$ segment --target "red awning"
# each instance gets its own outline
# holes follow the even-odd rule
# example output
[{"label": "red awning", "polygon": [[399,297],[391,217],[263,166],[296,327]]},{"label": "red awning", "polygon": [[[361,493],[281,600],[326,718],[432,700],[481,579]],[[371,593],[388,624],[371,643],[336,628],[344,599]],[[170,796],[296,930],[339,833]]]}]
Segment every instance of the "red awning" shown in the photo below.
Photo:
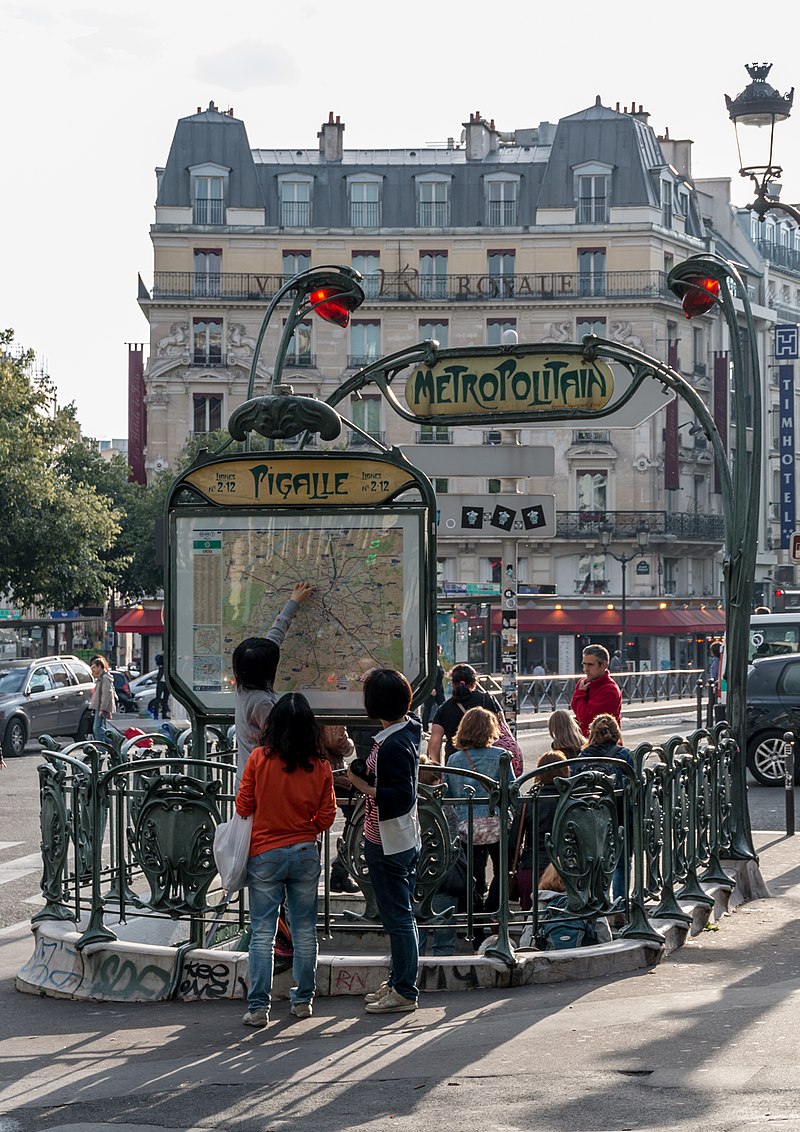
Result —
[{"label": "red awning", "polygon": [[[627,635],[723,635],[725,628],[724,612],[716,609],[639,609],[627,610]],[[621,633],[621,611],[618,607],[613,610],[600,609],[586,610],[577,609],[561,610],[519,609],[518,614],[518,632],[578,634],[586,635],[599,634],[612,635]],[[492,610],[492,627],[499,632],[501,610]]]},{"label": "red awning", "polygon": [[162,609],[146,608],[136,608],[127,611],[118,616],[114,623],[114,631],[122,633],[156,634],[160,635],[164,633],[163,614]]}]

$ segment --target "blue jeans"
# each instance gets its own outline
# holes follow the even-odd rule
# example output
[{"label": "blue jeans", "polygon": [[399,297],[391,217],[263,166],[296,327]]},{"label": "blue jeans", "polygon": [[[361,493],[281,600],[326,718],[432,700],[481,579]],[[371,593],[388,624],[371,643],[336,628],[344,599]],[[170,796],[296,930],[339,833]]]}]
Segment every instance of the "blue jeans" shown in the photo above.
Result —
[{"label": "blue jeans", "polygon": [[391,855],[385,854],[382,848],[368,840],[364,840],[364,853],[378,908],[384,928],[390,939],[391,961],[390,983],[402,997],[416,1001],[419,993],[416,982],[419,958],[418,932],[413,912],[413,900],[419,851],[415,848]]},{"label": "blue jeans", "polygon": [[100,742],[104,742],[105,740],[104,732],[106,724],[109,721],[102,717],[99,710],[95,710],[93,714],[93,725],[92,732],[94,739]]},{"label": "blue jeans", "polygon": [[316,841],[299,843],[274,849],[250,858],[248,866],[248,885],[252,936],[249,949],[249,984],[248,1005],[250,1010],[264,1008],[269,1013],[273,976],[273,955],[279,911],[282,903],[286,902],[293,943],[293,976],[295,984],[289,993],[292,1003],[311,1003],[317,986],[315,979],[318,947],[316,929],[318,893],[321,864]]}]

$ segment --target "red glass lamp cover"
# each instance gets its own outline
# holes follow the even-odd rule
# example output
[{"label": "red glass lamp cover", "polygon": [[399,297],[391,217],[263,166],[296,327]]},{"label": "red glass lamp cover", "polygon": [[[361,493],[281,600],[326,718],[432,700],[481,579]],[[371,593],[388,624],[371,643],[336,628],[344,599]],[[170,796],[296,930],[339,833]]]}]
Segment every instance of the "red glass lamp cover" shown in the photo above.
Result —
[{"label": "red glass lamp cover", "polygon": [[720,285],[717,279],[697,277],[685,280],[686,290],[682,300],[682,305],[685,316],[689,319],[706,312],[713,306],[720,293]]},{"label": "red glass lamp cover", "polygon": [[349,323],[351,311],[358,305],[353,295],[347,292],[343,292],[336,288],[328,286],[317,289],[310,294],[310,301],[314,306],[314,313],[323,319],[345,328]]}]

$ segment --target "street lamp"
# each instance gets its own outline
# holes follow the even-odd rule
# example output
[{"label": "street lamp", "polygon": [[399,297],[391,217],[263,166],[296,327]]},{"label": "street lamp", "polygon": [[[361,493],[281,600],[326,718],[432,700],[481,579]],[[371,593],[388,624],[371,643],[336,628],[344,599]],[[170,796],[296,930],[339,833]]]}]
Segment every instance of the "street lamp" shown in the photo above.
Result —
[{"label": "street lamp", "polygon": [[627,598],[626,577],[628,563],[645,554],[649,543],[650,531],[648,526],[643,523],[637,524],[636,533],[638,548],[634,554],[616,554],[609,549],[614,530],[613,526],[607,522],[599,525],[599,535],[604,554],[608,555],[620,563],[622,579],[621,594],[621,663],[624,671],[626,660],[627,613]]},{"label": "street lamp", "polygon": [[[752,179],[756,190],[756,199],[749,207],[762,221],[767,212],[774,210],[785,212],[800,224],[800,211],[793,206],[780,201],[782,168],[774,162],[774,130],[777,123],[789,119],[792,107],[794,88],[784,95],[780,95],[766,80],[772,65],[753,63],[745,66],[752,81],[735,99],[725,96],[729,115],[735,127],[740,164],[740,175]],[[744,134],[739,127],[756,128]]]}]

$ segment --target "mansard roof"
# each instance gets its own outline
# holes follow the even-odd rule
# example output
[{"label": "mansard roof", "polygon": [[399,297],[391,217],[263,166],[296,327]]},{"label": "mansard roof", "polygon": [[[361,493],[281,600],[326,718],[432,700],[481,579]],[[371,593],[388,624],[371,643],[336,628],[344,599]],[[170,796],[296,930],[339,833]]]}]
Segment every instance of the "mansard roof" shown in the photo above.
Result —
[{"label": "mansard roof", "polygon": [[191,201],[190,170],[200,164],[216,165],[231,171],[227,192],[227,203],[235,207],[254,208],[264,207],[263,192],[258,178],[244,122],[228,113],[221,112],[211,103],[208,109],[178,120],[167,162],[161,177],[156,204],[162,206],[182,206]]}]

